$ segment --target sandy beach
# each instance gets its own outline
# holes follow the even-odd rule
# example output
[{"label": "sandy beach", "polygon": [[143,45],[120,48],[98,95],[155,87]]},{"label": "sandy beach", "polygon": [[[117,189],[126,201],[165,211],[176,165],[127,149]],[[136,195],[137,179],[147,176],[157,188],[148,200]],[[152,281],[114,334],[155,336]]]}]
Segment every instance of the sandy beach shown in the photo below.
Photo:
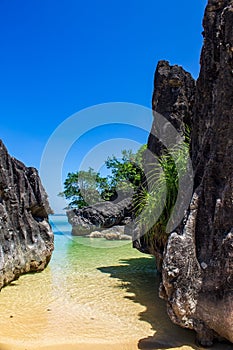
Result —
[{"label": "sandy beach", "polygon": [[[39,346],[31,346],[27,347],[23,346],[19,346],[16,344],[9,345],[5,344],[0,344],[0,350],[110,350],[108,349],[115,350],[134,350],[139,349],[136,343],[114,344],[108,343],[110,344],[93,344],[82,343],[78,344],[66,344],[56,345],[37,347]],[[166,349],[181,350],[187,350],[196,349],[188,346],[181,346],[183,347],[175,348],[166,348]],[[153,347],[149,347],[146,349],[154,349]],[[158,349],[160,348],[155,348]]]},{"label": "sandy beach", "polygon": [[[1,290],[0,307],[1,331],[0,350],[107,350],[168,349],[197,350],[194,332],[180,328],[171,322],[166,311],[166,303],[158,297],[160,278],[155,272],[155,264],[153,258],[140,253],[129,245],[120,245],[115,242],[115,248],[104,247],[105,241],[96,240],[92,241],[60,235],[58,230],[55,236],[55,249],[51,263],[42,273],[23,276]],[[218,344],[212,349],[225,350],[230,350],[231,346],[224,344]],[[67,223],[62,222],[60,228],[65,232]],[[96,247],[96,244],[103,246]]]},{"label": "sandy beach", "polygon": [[[20,346],[16,344],[0,344],[0,350],[110,350],[108,349],[115,350],[136,350],[140,349],[157,350],[198,350],[203,349],[194,345],[192,346],[185,345],[177,347],[171,347],[165,343],[157,343],[152,341],[147,343],[144,347],[140,347],[136,342],[126,343],[87,343],[83,342],[78,344],[59,344],[44,346]],[[230,350],[232,349],[231,345],[221,344],[216,344],[210,349],[217,350]]]}]

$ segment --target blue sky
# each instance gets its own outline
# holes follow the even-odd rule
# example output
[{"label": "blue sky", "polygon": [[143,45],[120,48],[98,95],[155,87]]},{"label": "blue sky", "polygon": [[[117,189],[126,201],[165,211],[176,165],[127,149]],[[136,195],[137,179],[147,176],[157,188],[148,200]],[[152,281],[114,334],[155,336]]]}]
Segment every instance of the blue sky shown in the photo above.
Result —
[{"label": "blue sky", "polygon": [[[169,60],[171,64],[180,64],[197,78],[199,70],[199,59],[202,42],[202,19],[206,1],[186,1],[124,0],[89,0],[85,1],[73,0],[30,0],[18,1],[0,0],[0,43],[1,47],[0,64],[0,97],[1,137],[12,155],[31,166],[39,168],[42,153],[47,141],[56,128],[71,115],[85,108],[98,104],[112,102],[128,102],[150,107],[154,72],[158,60],[163,59]],[[71,152],[67,159],[65,173],[75,162],[79,162],[86,149],[88,151],[88,137],[97,140],[102,131],[102,141],[114,136],[114,127],[93,131],[82,139],[82,152]],[[139,133],[136,138],[139,143],[146,143],[146,133]]]}]

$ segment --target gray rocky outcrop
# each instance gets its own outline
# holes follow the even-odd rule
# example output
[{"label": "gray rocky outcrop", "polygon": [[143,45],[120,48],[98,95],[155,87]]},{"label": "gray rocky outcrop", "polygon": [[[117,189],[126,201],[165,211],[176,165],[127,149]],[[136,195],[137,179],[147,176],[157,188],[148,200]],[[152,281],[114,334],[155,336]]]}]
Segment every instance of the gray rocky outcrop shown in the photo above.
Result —
[{"label": "gray rocky outcrop", "polygon": [[[101,231],[104,229],[108,229],[119,225],[123,226],[128,223],[130,219],[132,208],[131,199],[126,198],[116,203],[116,202],[107,201],[98,203],[91,206],[85,207],[81,209],[74,209],[67,211],[68,220],[72,227],[72,234],[80,236],[84,235],[88,235],[96,231]],[[104,235],[104,232],[101,233]]]},{"label": "gray rocky outcrop", "polygon": [[[201,56],[201,69],[194,93],[187,92],[191,99],[185,109],[190,116],[192,133],[191,142],[192,161],[194,172],[194,188],[192,201],[183,222],[176,230],[169,235],[166,246],[161,248],[161,254],[163,258],[160,294],[167,302],[168,314],[173,322],[183,327],[193,329],[197,332],[197,340],[199,344],[206,346],[212,345],[214,338],[219,339],[223,338],[233,342],[233,24],[233,0],[209,0],[206,9],[204,19],[204,43]],[[155,95],[159,97],[152,103],[155,109],[160,108],[159,101],[164,101],[164,106],[168,105],[169,110],[172,99],[166,91],[171,91],[168,80],[164,80],[168,88],[158,85],[159,89]],[[155,146],[149,137],[149,146],[155,153],[161,149],[160,145]],[[146,242],[140,242],[146,251]],[[160,114],[167,112],[161,107]],[[178,130],[182,128],[177,124]]]},{"label": "gray rocky outcrop", "polygon": [[[144,153],[144,157],[143,161],[145,174],[150,174],[153,172],[154,162],[154,154],[158,157],[165,153],[167,149],[164,144],[164,139],[169,145],[169,124],[171,124],[177,131],[178,138],[183,137],[185,138],[188,132],[190,132],[196,88],[196,84],[191,74],[187,72],[180,66],[176,65],[172,66],[166,61],[163,60],[158,62],[154,77],[154,90],[152,100],[152,104],[154,119],[148,141],[147,145],[149,149]],[[137,224],[135,224],[132,228],[134,239],[133,246],[144,253],[152,254],[156,257],[157,266],[160,270],[164,249],[164,244],[157,241],[148,241],[145,236]],[[158,118],[158,117],[158,113],[168,121],[166,128],[163,121],[162,124]],[[157,134],[162,135],[163,141],[157,138]],[[171,147],[179,141],[173,139]]]},{"label": "gray rocky outcrop", "polygon": [[90,233],[91,234],[87,236],[90,238],[104,238],[108,240],[132,240],[132,237],[129,235],[125,234],[125,225],[117,225],[107,229],[102,229],[99,231],[94,231]]},{"label": "gray rocky outcrop", "polygon": [[[171,66],[167,61],[162,60],[158,62],[154,77],[154,90],[152,98],[152,107],[154,116],[154,120],[148,140],[148,150],[159,156],[164,152],[164,143],[155,136],[158,128],[161,127],[157,122],[156,113],[160,114],[169,121],[172,125],[181,135],[185,135],[187,130],[191,128],[191,124],[195,94],[195,81],[190,73],[186,72],[181,66],[175,65]],[[162,134],[163,130],[160,130],[160,134]]]},{"label": "gray rocky outcrop", "polygon": [[[167,272],[163,274],[163,284],[167,293],[169,287],[168,307],[172,319],[181,326],[185,317],[197,333],[199,342],[204,345],[211,345],[214,337],[221,336],[233,342],[233,25],[233,1],[217,1],[209,0],[204,19],[204,44],[201,57],[201,70],[197,85],[192,127],[192,160],[195,173],[194,184],[195,215],[191,221],[193,210],[190,206],[188,221],[181,233],[182,245],[172,235],[169,239],[164,261],[164,271],[170,267],[166,257],[173,254],[173,265],[179,269],[178,276],[171,281]],[[195,305],[191,313],[185,306],[183,311],[178,305],[179,301],[176,295],[179,291],[182,298]],[[180,260],[184,244],[188,244],[185,234],[188,226],[190,234],[193,238],[189,245],[190,254],[185,256]],[[186,275],[182,266],[189,266],[189,273],[193,278],[181,281],[179,276]],[[172,239],[176,241],[176,253],[172,254],[170,248]]]},{"label": "gray rocky outcrop", "polygon": [[50,226],[48,222],[48,214],[52,213],[48,202],[47,195],[42,185],[36,169],[31,167],[27,167],[22,163],[9,155],[2,141],[0,141],[0,288],[17,278],[22,274],[29,272],[34,272],[43,270],[50,260],[53,249],[53,234]]}]

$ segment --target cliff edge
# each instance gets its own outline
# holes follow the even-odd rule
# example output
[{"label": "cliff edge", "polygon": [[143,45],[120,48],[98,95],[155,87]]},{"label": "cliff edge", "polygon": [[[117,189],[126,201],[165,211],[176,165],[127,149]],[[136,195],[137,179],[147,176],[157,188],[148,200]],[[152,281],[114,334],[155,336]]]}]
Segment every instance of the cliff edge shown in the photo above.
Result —
[{"label": "cliff edge", "polygon": [[41,183],[37,170],[31,167],[27,167],[22,163],[9,155],[2,141],[0,139],[0,289],[4,286],[24,273],[40,271],[44,269],[50,260],[53,249],[53,234],[50,226],[48,222],[48,215],[52,213],[47,199],[47,195]]}]

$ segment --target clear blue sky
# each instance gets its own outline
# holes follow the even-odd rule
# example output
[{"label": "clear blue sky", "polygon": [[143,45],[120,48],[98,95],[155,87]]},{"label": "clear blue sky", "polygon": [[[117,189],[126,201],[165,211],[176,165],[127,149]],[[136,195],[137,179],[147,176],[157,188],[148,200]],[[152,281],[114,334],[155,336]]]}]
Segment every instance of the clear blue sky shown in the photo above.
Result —
[{"label": "clear blue sky", "polygon": [[[39,168],[41,156],[46,143],[53,131],[68,117],[74,113],[90,106],[102,103],[123,101],[150,107],[153,84],[153,75],[158,60],[165,59],[171,63],[181,65],[197,78],[199,70],[199,59],[202,42],[202,19],[206,0],[193,1],[181,0],[174,1],[138,0],[89,0],[85,1],[73,0],[28,0],[18,1],[0,0],[0,44],[1,48],[0,63],[0,95],[1,137],[12,155],[29,165]],[[146,140],[146,134],[138,137],[142,142]],[[69,164],[73,163],[70,157]]]}]

